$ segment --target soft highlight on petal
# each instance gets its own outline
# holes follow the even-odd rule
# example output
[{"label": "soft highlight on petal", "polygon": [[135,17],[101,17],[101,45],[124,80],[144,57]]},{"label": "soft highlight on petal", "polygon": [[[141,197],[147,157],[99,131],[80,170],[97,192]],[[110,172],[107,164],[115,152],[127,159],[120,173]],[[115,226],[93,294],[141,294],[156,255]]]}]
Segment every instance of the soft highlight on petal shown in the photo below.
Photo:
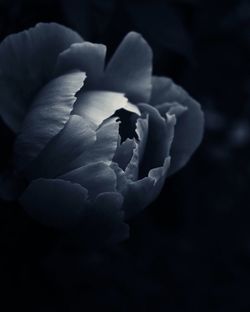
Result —
[{"label": "soft highlight on petal", "polygon": [[77,100],[75,104],[73,113],[81,116],[85,118],[91,122],[94,127],[98,127],[104,120],[113,115],[116,111],[120,109],[124,109],[130,112],[140,115],[139,109],[134,105],[128,102],[128,100],[123,94],[115,92],[105,91],[86,91],[88,92],[82,91],[78,96]]}]

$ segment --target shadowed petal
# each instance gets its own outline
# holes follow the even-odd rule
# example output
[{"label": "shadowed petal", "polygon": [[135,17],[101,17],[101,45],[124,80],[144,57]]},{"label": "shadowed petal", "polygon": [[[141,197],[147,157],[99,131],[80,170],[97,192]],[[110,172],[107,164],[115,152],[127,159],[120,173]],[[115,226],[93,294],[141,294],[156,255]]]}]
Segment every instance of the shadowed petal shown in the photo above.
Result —
[{"label": "shadowed petal", "polygon": [[116,189],[116,176],[113,170],[109,166],[102,162],[97,163],[89,164],[85,166],[75,169],[59,177],[60,179],[67,180],[71,181],[73,183],[77,183],[81,185],[88,190],[89,198],[95,198],[98,194],[106,192],[114,192]]},{"label": "shadowed petal", "polygon": [[105,244],[113,244],[119,242],[128,238],[129,234],[129,226],[124,223],[124,213],[122,209],[123,200],[123,196],[116,192],[109,192],[105,193],[99,194],[94,203],[90,206],[86,212],[82,221],[81,226],[78,231],[83,240],[84,241],[91,245],[98,244],[102,245]]},{"label": "shadowed petal", "polygon": [[167,102],[169,103],[176,102],[187,108],[187,111],[182,113],[179,117],[177,115],[177,121],[175,129],[175,135],[171,150],[171,155],[172,159],[169,174],[172,174],[184,166],[187,162],[200,143],[203,135],[204,119],[199,103],[190,97],[187,92],[182,89],[181,87],[174,84],[172,80],[164,77],[153,77],[153,87],[151,99],[151,105],[158,105]]},{"label": "shadowed petal", "polygon": [[131,31],[123,40],[108,64],[104,74],[104,76],[100,83],[100,88],[103,89],[125,93],[126,97],[133,103],[144,102],[148,102],[151,92],[152,57],[152,50],[140,34]]},{"label": "shadowed petal", "polygon": [[73,73],[61,76],[53,80],[44,87],[38,95],[25,119],[20,133],[15,142],[15,156],[16,164],[19,169],[25,168],[41,151],[45,146],[64,126],[68,120],[75,101],[75,93],[82,87],[85,74],[80,72],[76,73]]},{"label": "shadowed petal", "polygon": [[128,219],[133,216],[137,214],[141,211],[153,201],[159,194],[166,178],[167,173],[170,163],[170,157],[167,157],[164,161],[163,166],[156,168],[150,170],[148,176],[136,181],[132,181],[126,177],[123,171],[114,162],[111,166],[117,175],[117,186],[118,190],[123,194],[124,200],[123,209],[125,213],[125,219]]},{"label": "shadowed petal", "polygon": [[90,121],[93,125],[93,126],[97,127],[106,119],[114,114],[118,110],[123,108],[130,112],[137,113],[135,114],[140,115],[139,109],[134,105],[128,102],[127,98],[123,94],[115,92],[101,91],[88,91],[86,92],[84,91],[79,94],[76,102],[74,106],[74,113],[83,117]]},{"label": "shadowed petal", "polygon": [[136,180],[138,178],[139,170],[139,164],[141,160],[143,157],[148,136],[148,116],[145,118],[138,118],[136,124],[136,130],[135,130],[138,136],[139,142],[135,142],[136,145],[133,151],[133,154],[131,159],[125,170],[125,174],[128,178],[132,180]]},{"label": "shadowed petal", "polygon": [[57,75],[61,75],[69,72],[75,70],[80,70],[86,73],[87,76],[86,85],[87,88],[93,88],[96,82],[100,77],[103,72],[106,53],[106,46],[101,44],[95,44],[88,42],[84,42],[82,43],[77,43],[73,44],[66,50],[61,53],[58,58],[55,71]]},{"label": "shadowed petal", "polygon": [[28,214],[43,225],[61,228],[70,228],[76,226],[81,220],[81,218],[88,205],[87,198],[87,190],[78,184],[74,184],[68,181],[56,179],[37,179],[32,182],[20,198],[20,202]]},{"label": "shadowed petal", "polygon": [[73,43],[82,42],[82,38],[75,32],[63,26],[53,23],[46,24],[40,23],[34,27],[16,34],[9,35],[0,45],[0,114],[4,121],[13,131],[18,132],[21,126],[23,120],[30,105],[30,101],[36,93],[50,78],[59,53],[68,48]]},{"label": "shadowed petal", "polygon": [[170,136],[171,138],[173,133],[175,122],[175,116],[171,120],[167,120],[162,117],[157,109],[147,104],[138,104],[141,111],[149,115],[148,138],[143,158],[140,165],[140,178],[148,175],[149,170],[153,168],[162,166],[165,159],[169,154]]},{"label": "shadowed petal", "polygon": [[119,166],[121,168],[124,170],[125,170],[133,155],[133,151],[136,146],[136,144],[135,139],[133,139],[127,138],[123,143],[119,145],[114,156],[113,161],[114,162],[116,162]]}]

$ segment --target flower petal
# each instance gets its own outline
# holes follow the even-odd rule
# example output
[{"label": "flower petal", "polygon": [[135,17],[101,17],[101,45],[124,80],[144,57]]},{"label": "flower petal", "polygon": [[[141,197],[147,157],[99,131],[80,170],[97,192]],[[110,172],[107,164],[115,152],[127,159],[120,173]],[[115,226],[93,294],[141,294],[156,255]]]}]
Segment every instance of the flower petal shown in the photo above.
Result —
[{"label": "flower petal", "polygon": [[175,122],[174,116],[171,120],[166,120],[162,117],[157,109],[147,104],[138,104],[139,108],[143,113],[147,113],[149,116],[149,121],[148,138],[143,158],[140,165],[140,177],[147,176],[150,169],[162,166],[166,157],[169,156],[169,146],[172,142],[171,139],[174,128]]},{"label": "flower petal", "polygon": [[118,110],[123,108],[129,111],[140,115],[140,112],[136,106],[129,103],[127,99],[123,94],[115,92],[101,91],[84,91],[79,94],[76,102],[74,106],[74,114],[80,115],[88,120],[92,123],[94,127],[98,127],[103,121],[114,114]]},{"label": "flower petal", "polygon": [[134,143],[136,144],[136,145],[133,151],[133,154],[131,159],[125,170],[125,174],[128,178],[132,180],[136,180],[138,178],[139,170],[139,164],[143,157],[144,152],[148,136],[148,116],[145,118],[138,118],[136,124],[136,132],[138,136],[139,142]]},{"label": "flower petal", "polygon": [[75,115],[71,115],[64,128],[55,136],[54,136],[37,157],[31,163],[24,172],[26,177],[30,180],[41,177],[46,178],[54,178],[71,170],[76,168],[70,164],[87,150],[96,142],[96,133],[90,126],[86,120],[79,116]]},{"label": "flower petal", "polygon": [[58,54],[69,47],[73,43],[82,42],[82,38],[75,32],[63,26],[53,23],[46,24],[40,23],[34,27],[16,34],[13,34],[4,39],[0,46],[0,99],[1,103],[0,110],[0,114],[4,121],[13,131],[18,132],[21,126],[23,120],[29,107],[30,101],[36,93],[48,80],[51,77]]},{"label": "flower petal", "polygon": [[81,185],[88,190],[89,198],[94,198],[98,196],[98,194],[106,192],[114,192],[116,189],[116,176],[113,170],[109,166],[102,162],[97,163],[89,164],[85,166],[75,169],[59,177],[60,179],[67,180],[73,183],[77,183]]},{"label": "flower petal", "polygon": [[144,102],[148,102],[151,92],[152,57],[152,50],[140,34],[131,31],[123,40],[108,64],[104,74],[104,76],[100,83],[100,88],[102,89],[126,93],[125,94],[132,103]]},{"label": "flower petal", "polygon": [[179,117],[188,110],[188,108],[183,106],[180,104],[176,102],[168,102],[166,103],[165,103],[158,105],[155,106],[163,117],[164,117],[166,113],[170,114],[171,115],[175,115],[177,119]]},{"label": "flower petal", "polygon": [[103,72],[104,68],[105,59],[106,53],[106,46],[101,44],[95,44],[88,42],[84,42],[82,43],[77,43],[73,44],[66,50],[60,53],[57,62],[55,71],[57,75],[61,75],[69,72],[75,70],[80,70],[86,73],[87,76],[86,85],[87,88],[94,88],[97,80],[98,80]]},{"label": "flower petal", "polygon": [[15,158],[18,169],[21,169],[27,166],[41,151],[45,146],[64,126],[68,120],[76,98],[75,97],[76,92],[82,87],[85,74],[80,72],[77,72],[58,77],[46,85],[41,91],[33,103],[30,111],[25,118],[21,131],[15,142]]},{"label": "flower petal", "polygon": [[136,146],[135,140],[133,139],[127,138],[123,143],[119,145],[114,156],[113,161],[114,162],[115,162],[119,165],[120,169],[121,167],[124,171],[125,169],[129,163],[133,155],[133,151]]},{"label": "flower petal", "polygon": [[125,213],[125,219],[128,219],[133,216],[140,212],[154,200],[159,194],[166,178],[167,173],[170,163],[170,157],[166,157],[164,161],[163,166],[156,168],[150,170],[148,176],[136,181],[133,181],[127,178],[124,172],[114,162],[111,166],[116,173],[117,177],[117,188],[121,193],[124,197],[123,209]]},{"label": "flower petal", "polygon": [[177,122],[175,130],[175,135],[171,150],[171,155],[172,159],[169,174],[172,174],[184,166],[187,162],[200,143],[203,135],[204,119],[199,103],[190,97],[187,92],[182,89],[181,87],[174,84],[172,80],[164,77],[153,77],[153,87],[151,99],[151,105],[158,105],[167,102],[171,103],[176,102],[187,108],[187,111],[182,114],[177,118]]},{"label": "flower petal", "polygon": [[78,184],[74,184],[68,181],[56,179],[38,179],[33,181],[25,191],[20,199],[20,202],[28,214],[33,218],[42,224],[47,226],[51,226],[59,228],[69,228],[74,227],[79,223],[84,212],[88,205],[87,198],[87,190]]},{"label": "flower petal", "polygon": [[103,122],[101,126],[97,129],[96,134],[96,140],[94,144],[93,144],[87,149],[68,166],[71,168],[76,168],[92,163],[98,162],[100,161],[110,165],[116,151],[119,139],[119,122],[117,122],[117,118],[109,118]]}]

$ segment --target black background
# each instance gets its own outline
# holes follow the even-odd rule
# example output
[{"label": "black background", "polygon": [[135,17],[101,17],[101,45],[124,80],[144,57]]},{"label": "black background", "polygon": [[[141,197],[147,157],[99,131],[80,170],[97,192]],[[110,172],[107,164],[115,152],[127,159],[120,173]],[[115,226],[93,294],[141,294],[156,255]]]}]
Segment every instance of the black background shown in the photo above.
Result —
[{"label": "black background", "polygon": [[[16,305],[29,311],[148,311],[250,311],[250,211],[249,207],[250,177],[250,0],[230,0],[131,1],[100,0],[40,1],[6,1],[0,0],[0,37],[25,29],[39,22],[57,21],[76,30],[87,40],[107,44],[110,55],[126,33],[133,29],[143,34],[153,49],[154,55],[154,73],[171,77],[201,103],[206,117],[205,134],[203,143],[185,168],[168,180],[158,200],[130,222],[131,231],[129,240],[115,247],[96,251],[87,251],[64,241],[54,232],[34,223],[17,206],[1,203],[1,230],[0,241],[1,245],[0,282],[5,291],[1,293],[1,302],[8,305],[2,311],[14,311]],[[1,125],[1,161],[8,157],[8,144],[12,137]]]}]

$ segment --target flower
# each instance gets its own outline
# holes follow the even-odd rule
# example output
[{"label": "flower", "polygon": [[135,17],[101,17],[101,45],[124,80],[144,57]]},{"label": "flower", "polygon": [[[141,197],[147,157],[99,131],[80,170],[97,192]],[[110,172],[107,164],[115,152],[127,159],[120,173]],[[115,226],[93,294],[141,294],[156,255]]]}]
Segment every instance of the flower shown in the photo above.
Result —
[{"label": "flower", "polygon": [[112,242],[126,238],[129,234],[126,220],[142,210],[154,200],[161,190],[167,176],[184,166],[201,141],[203,130],[203,116],[199,104],[169,78],[152,76],[152,50],[139,33],[131,32],[125,37],[109,62],[105,67],[106,46],[99,44],[95,44],[85,41],[75,32],[63,26],[53,23],[46,24],[40,23],[33,28],[7,37],[0,45],[0,115],[5,124],[13,131],[15,138],[10,171],[1,174],[1,196],[10,199],[18,199],[27,213],[44,225],[67,229],[77,229],[86,236],[98,232],[101,239]]}]

